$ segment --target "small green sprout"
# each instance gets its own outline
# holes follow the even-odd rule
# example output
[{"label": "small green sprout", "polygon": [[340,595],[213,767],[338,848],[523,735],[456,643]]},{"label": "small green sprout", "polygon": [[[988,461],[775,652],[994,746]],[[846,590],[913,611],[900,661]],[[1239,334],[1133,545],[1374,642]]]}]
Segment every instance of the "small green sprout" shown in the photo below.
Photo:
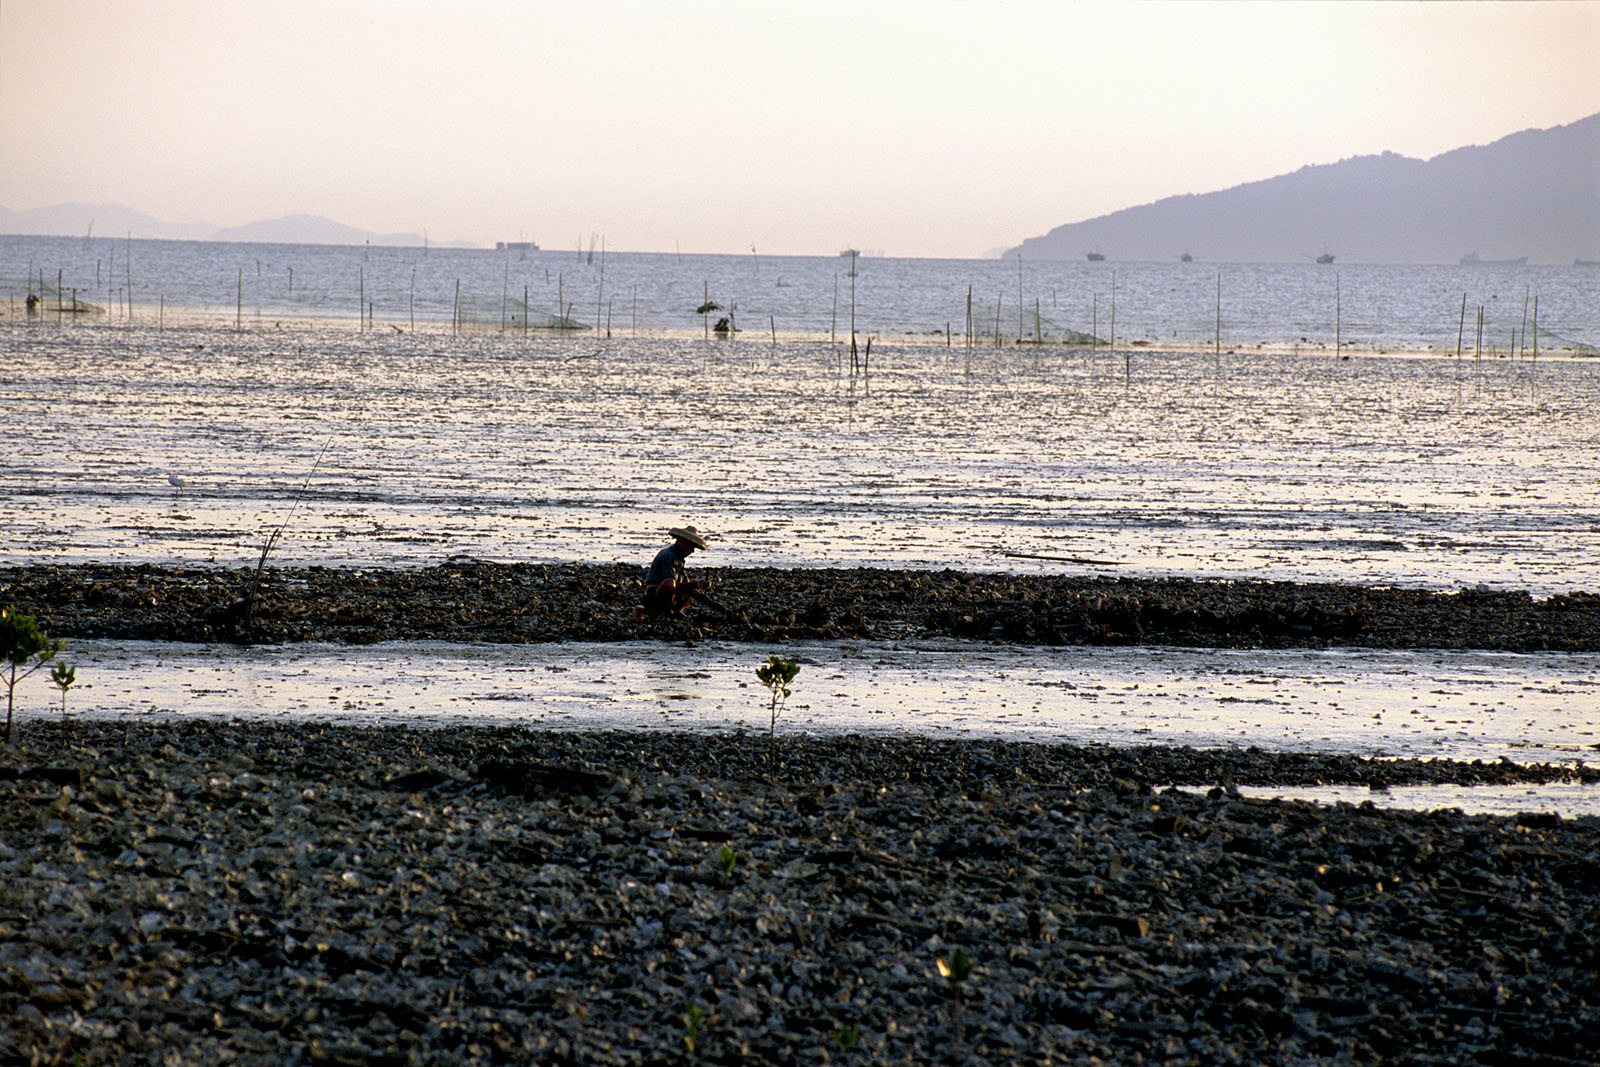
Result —
[{"label": "small green sprout", "polygon": [[737,861],[737,857],[734,851],[727,845],[723,845],[717,853],[717,865],[725,885],[731,880]]},{"label": "small green sprout", "polygon": [[706,1010],[689,1000],[685,1005],[685,1009],[681,1016],[686,1029],[684,1040],[690,1055],[696,1055],[702,1038],[702,1033],[707,1014]]},{"label": "small green sprout", "polygon": [[58,660],[54,665],[51,672],[51,680],[61,692],[61,703],[63,724],[66,720],[66,704],[67,692],[75,683],[75,668],[69,665],[64,661]]},{"label": "small green sprout", "polygon": [[948,958],[942,957],[937,958],[937,968],[940,974],[949,984],[951,991],[959,995],[965,988],[965,983],[974,971],[974,963],[959,946]]},{"label": "small green sprout", "polygon": [[841,1050],[851,1048],[858,1044],[860,1039],[860,1031],[853,1026],[846,1024],[835,1030],[832,1036],[834,1042]]},{"label": "small green sprout", "polygon": [[771,721],[769,727],[769,741],[775,741],[775,731],[778,715],[791,693],[788,687],[798,673],[799,665],[795,660],[788,660],[774,656],[769,658],[768,662],[756,669],[758,679],[769,688]]}]

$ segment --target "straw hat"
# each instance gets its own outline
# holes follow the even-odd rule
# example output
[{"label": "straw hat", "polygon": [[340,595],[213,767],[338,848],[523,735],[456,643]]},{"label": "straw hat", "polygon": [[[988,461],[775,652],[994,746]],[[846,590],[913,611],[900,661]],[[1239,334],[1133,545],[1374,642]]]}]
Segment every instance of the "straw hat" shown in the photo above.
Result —
[{"label": "straw hat", "polygon": [[690,543],[700,549],[709,548],[706,540],[692,525],[682,528],[671,528],[668,532],[673,538]]}]

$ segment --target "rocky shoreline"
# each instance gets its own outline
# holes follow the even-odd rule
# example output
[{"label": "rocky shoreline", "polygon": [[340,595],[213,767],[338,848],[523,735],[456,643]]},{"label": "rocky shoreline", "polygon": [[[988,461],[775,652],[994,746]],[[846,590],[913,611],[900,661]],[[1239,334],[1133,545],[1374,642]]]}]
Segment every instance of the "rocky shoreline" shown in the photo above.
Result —
[{"label": "rocky shoreline", "polygon": [[695,568],[696,575],[710,580],[721,611],[700,603],[686,619],[643,623],[633,617],[644,568],[618,564],[494,564],[463,558],[419,569],[266,568],[258,586],[255,571],[89,564],[0,567],[0,601],[34,616],[53,637],[260,643],[327,641],[361,644],[392,640],[531,642],[709,638],[766,643],[797,640],[956,638],[1038,645],[1169,645],[1228,648],[1356,647],[1600,652],[1600,595],[1580,593],[1537,599],[1524,592],[1464,589],[1448,593],[1348,585],[1161,578],[1072,577],[881,569]]},{"label": "rocky shoreline", "polygon": [[1589,1063],[1600,1038],[1595,921],[1600,914],[1600,825],[1550,816],[1493,817],[1242,799],[1231,785],[1288,778],[1358,780],[1375,765],[1346,757],[846,737],[803,738],[535,731],[33,720],[0,759],[0,1062],[41,1063],[1090,1063]]}]

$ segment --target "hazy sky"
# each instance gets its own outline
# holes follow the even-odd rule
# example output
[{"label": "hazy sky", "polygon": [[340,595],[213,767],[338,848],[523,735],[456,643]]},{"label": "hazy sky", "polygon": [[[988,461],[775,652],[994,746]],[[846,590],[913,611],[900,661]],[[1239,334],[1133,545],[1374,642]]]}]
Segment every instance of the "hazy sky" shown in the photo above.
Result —
[{"label": "hazy sky", "polygon": [[165,219],[231,225],[303,211],[379,232],[427,232],[433,241],[523,239],[565,248],[602,233],[609,249],[828,254],[848,245],[911,256],[974,256],[1065,224],[1177,193],[1208,191],[1383,149],[1423,158],[1527,128],[1561,125],[1600,111],[1600,3],[1094,3],[957,0],[753,0],[517,2],[498,0],[0,0],[0,203],[17,211],[65,201],[118,202]]}]

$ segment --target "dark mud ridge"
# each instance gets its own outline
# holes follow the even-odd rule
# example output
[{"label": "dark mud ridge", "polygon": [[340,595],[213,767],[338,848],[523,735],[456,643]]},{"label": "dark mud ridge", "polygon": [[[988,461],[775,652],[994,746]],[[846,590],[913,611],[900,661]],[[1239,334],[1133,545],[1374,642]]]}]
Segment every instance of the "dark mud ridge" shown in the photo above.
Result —
[{"label": "dark mud ridge", "polygon": [[[0,1062],[44,1064],[993,1064],[1592,1064],[1599,1041],[1600,824],[1551,816],[1497,817],[1246,799],[1226,784],[1296,770],[1274,754],[861,738],[710,737],[661,732],[566,734],[508,729],[363,729],[294,724],[31,722],[19,746],[0,755]],[[1199,792],[1164,789],[1173,780],[1217,784]]]},{"label": "dark mud ridge", "polygon": [[797,640],[957,638],[1036,645],[1164,645],[1230,648],[1356,647],[1360,648],[1600,651],[1600,597],[1585,592],[1536,600],[1526,593],[1464,590],[1449,593],[1329,584],[1046,576],[875,569],[694,569],[711,580],[717,608],[698,603],[684,619],[649,622],[634,619],[643,568],[624,565],[533,564],[506,565],[464,560],[411,570],[267,569],[248,613],[255,572],[102,565],[0,567],[0,602],[35,616],[54,637],[262,642],[426,640],[508,642],[720,639],[766,643]]}]

